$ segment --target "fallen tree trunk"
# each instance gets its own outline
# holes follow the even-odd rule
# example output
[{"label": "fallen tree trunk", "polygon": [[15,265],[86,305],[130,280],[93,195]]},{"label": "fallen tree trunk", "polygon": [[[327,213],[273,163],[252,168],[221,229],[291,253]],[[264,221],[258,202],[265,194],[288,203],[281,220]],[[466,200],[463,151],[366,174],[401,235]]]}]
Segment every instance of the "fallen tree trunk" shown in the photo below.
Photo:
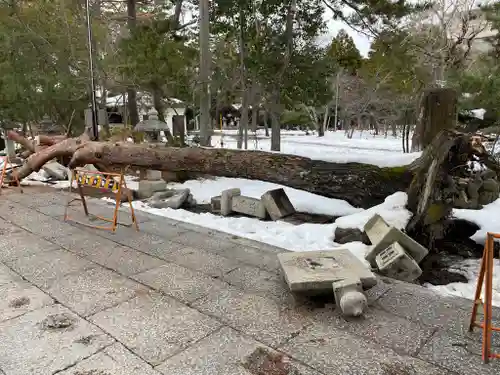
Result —
[{"label": "fallen tree trunk", "polygon": [[[310,159],[304,157],[259,151],[244,151],[227,149],[159,147],[152,145],[141,145],[126,143],[94,142],[85,134],[77,138],[64,139],[31,155],[18,171],[19,179],[25,178],[34,171],[38,171],[45,163],[55,158],[71,158],[70,168],[92,163],[102,170],[109,170],[109,166],[151,169],[175,172],[187,171],[215,176],[235,177],[266,181],[276,183],[328,197],[345,200],[355,206],[367,208],[380,203],[388,196],[398,191],[407,191],[415,175],[420,180],[425,177],[436,155],[431,146],[416,162],[408,166],[381,168],[373,165],[356,163],[334,163]],[[446,143],[447,147],[441,147],[439,153],[442,161],[452,157],[458,143],[468,145],[468,157],[473,150],[473,143],[470,135],[446,130],[438,136],[437,144]],[[484,150],[475,149],[474,152],[494,167],[499,168],[487,156]],[[418,198],[422,187],[420,181],[417,189],[414,185],[411,195]],[[410,202],[409,208],[416,214],[418,209]],[[448,166],[448,172],[453,173],[453,166]],[[455,162],[464,162],[454,158]]]},{"label": "fallen tree trunk", "polygon": [[410,183],[413,174],[404,167],[382,168],[371,165],[355,163],[330,163],[297,156],[258,151],[244,151],[225,149],[197,148],[153,147],[123,143],[90,142],[87,137],[83,137],[66,139],[32,155],[19,171],[19,179],[26,177],[32,172],[39,170],[45,163],[55,158],[72,156],[70,164],[71,168],[88,164],[94,164],[153,169],[175,172],[182,171],[196,172],[214,176],[237,177],[272,182],[332,198],[343,199],[356,206],[366,208],[382,202],[387,196],[401,190],[406,190]]}]

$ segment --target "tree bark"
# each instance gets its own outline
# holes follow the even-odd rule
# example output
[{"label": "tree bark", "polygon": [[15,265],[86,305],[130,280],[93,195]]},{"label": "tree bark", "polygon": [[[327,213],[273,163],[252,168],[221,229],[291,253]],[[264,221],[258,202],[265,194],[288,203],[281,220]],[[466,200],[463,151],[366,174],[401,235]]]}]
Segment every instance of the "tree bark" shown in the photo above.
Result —
[{"label": "tree bark", "polygon": [[[134,127],[139,122],[139,118],[137,102],[137,93],[134,86],[129,86],[127,89],[127,98],[128,118],[132,127]],[[134,32],[136,25],[136,0],[127,0],[127,15],[128,17],[127,22],[128,28],[131,34]]]},{"label": "tree bark", "polygon": [[367,208],[380,203],[390,194],[406,189],[410,183],[413,174],[404,167],[392,168],[380,168],[376,166],[356,163],[332,163],[291,155],[278,154],[260,151],[244,151],[227,149],[162,147],[110,142],[92,142],[86,134],[80,137],[67,139],[39,151],[28,158],[26,162],[17,172],[19,179],[25,178],[34,171],[38,171],[43,165],[54,158],[71,157],[70,168],[91,164],[103,166],[142,168],[163,170],[173,172],[191,172],[216,176],[235,177],[267,181],[277,183],[332,198],[343,199],[354,205]]},{"label": "tree bark", "polygon": [[457,94],[455,90],[447,88],[433,88],[424,92],[419,107],[419,114],[416,127],[412,139],[411,152],[415,152],[420,151],[426,148],[442,130],[449,129],[454,129],[456,126],[457,102]]}]

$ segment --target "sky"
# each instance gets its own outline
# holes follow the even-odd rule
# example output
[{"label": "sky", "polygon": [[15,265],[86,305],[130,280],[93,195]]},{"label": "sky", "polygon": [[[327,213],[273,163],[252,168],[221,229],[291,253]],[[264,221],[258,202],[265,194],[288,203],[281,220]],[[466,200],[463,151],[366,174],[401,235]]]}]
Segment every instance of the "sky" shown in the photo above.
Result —
[{"label": "sky", "polygon": [[367,36],[364,35],[353,30],[346,24],[341,21],[333,20],[333,14],[330,9],[325,9],[325,12],[323,16],[326,22],[327,22],[328,30],[327,34],[319,38],[319,43],[324,44],[329,44],[331,41],[341,29],[345,29],[349,35],[353,38],[355,44],[362,55],[366,57],[370,48],[370,41]]}]

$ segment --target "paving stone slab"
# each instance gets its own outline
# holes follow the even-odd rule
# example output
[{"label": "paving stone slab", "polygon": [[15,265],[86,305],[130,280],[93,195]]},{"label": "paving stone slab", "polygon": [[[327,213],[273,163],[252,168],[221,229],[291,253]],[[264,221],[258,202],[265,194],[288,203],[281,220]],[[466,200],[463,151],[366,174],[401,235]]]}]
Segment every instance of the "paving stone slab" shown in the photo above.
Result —
[{"label": "paving stone slab", "polygon": [[421,360],[412,357],[399,355],[392,350],[349,333],[327,325],[314,324],[279,348],[280,350],[294,358],[303,362],[325,374],[332,375],[434,375],[454,375],[450,372]]},{"label": "paving stone slab", "polygon": [[137,232],[135,229],[122,226],[118,226],[115,232],[98,230],[86,227],[81,227],[88,233],[102,237],[122,245],[153,255],[163,252],[165,248],[165,244],[169,241],[159,236],[141,231]]},{"label": "paving stone slab", "polygon": [[228,288],[228,289],[209,294],[208,296],[194,302],[193,306],[199,310],[211,316],[215,316],[227,324],[243,332],[268,345],[274,347],[283,342],[300,331],[306,325],[311,323],[310,319],[299,312],[286,306],[275,300],[256,295],[243,292],[234,288]]},{"label": "paving stone slab", "polygon": [[157,255],[160,257],[167,260],[182,266],[201,272],[210,276],[214,276],[219,277],[238,267],[240,263],[236,261],[208,251],[199,248],[195,248],[179,244],[180,246],[172,251],[166,252],[163,256]]},{"label": "paving stone slab", "polygon": [[80,362],[73,367],[59,373],[59,375],[160,375],[149,364],[133,354],[122,345],[117,342],[90,357]]},{"label": "paving stone slab", "polygon": [[141,231],[159,236],[170,240],[182,234],[187,232],[187,230],[176,225],[176,223],[163,222],[161,221],[151,220],[144,223],[141,223],[140,230]]},{"label": "paving stone slab", "polygon": [[95,264],[66,250],[61,249],[59,250],[51,251],[33,255],[6,262],[10,267],[29,281],[33,283],[42,289],[46,289],[54,282],[63,278],[67,274],[86,270],[96,266]]},{"label": "paving stone slab", "polygon": [[0,263],[0,286],[10,283],[22,281],[22,278],[8,267]]},{"label": "paving stone slab", "polygon": [[0,321],[11,319],[30,311],[44,307],[53,303],[53,299],[36,287],[26,282],[22,281],[20,282],[10,283],[0,286]]},{"label": "paving stone slab", "polygon": [[465,338],[443,332],[438,332],[423,348],[417,357],[443,367],[462,375],[496,375],[500,373],[500,361],[493,359],[488,365],[483,364],[481,354],[481,344],[473,341],[467,340]]},{"label": "paving stone slab", "polygon": [[313,323],[336,329],[341,329],[358,336],[384,346],[393,350],[398,354],[414,356],[432,336],[435,333],[436,329],[402,318],[386,313],[385,311],[374,308],[368,308],[362,317],[354,318],[344,318],[339,310],[340,309],[328,308],[312,310],[311,315],[315,322]]},{"label": "paving stone slab", "polygon": [[245,265],[236,268],[227,274],[222,278],[230,284],[239,288],[246,292],[263,295],[269,297],[275,297],[281,300],[291,298],[292,296],[283,278],[279,275],[254,267]]},{"label": "paving stone slab", "polygon": [[4,236],[0,236],[0,262],[8,261],[34,254],[58,249],[60,247],[55,244],[41,238],[28,232],[23,230],[22,232],[15,232]]},{"label": "paving stone slab", "polygon": [[89,255],[102,250],[112,248],[117,246],[118,244],[106,238],[101,237],[96,234],[90,233],[86,231],[75,228],[78,232],[71,235],[58,237],[52,240],[56,244],[68,250],[81,256]]},{"label": "paving stone slab", "polygon": [[160,291],[177,299],[185,303],[190,303],[210,293],[227,288],[227,284],[219,280],[209,276],[172,263],[169,263],[142,273],[132,276],[132,278],[151,287],[156,290]]},{"label": "paving stone slab", "polygon": [[105,267],[112,269],[123,275],[128,276],[142,272],[165,264],[165,262],[159,259],[130,248],[125,247],[120,245],[114,244],[115,246],[108,248],[95,249],[90,253],[86,254],[85,257],[90,260]]},{"label": "paving stone slab", "polygon": [[377,300],[377,305],[392,314],[425,324],[425,325],[442,329],[456,331],[462,329],[464,323],[470,319],[470,311],[465,310],[461,299],[456,300],[445,296],[439,295],[428,289],[419,286],[401,283],[395,283],[384,295]]},{"label": "paving stone slab", "polygon": [[147,293],[147,288],[133,281],[101,267],[97,267],[82,272],[69,274],[52,284],[47,292],[63,304],[82,316],[88,316],[127,300],[141,293]]},{"label": "paving stone slab", "polygon": [[6,236],[14,234],[23,233],[27,232],[23,229],[14,224],[9,221],[0,218],[0,235],[2,236]]},{"label": "paving stone slab", "polygon": [[208,237],[202,233],[190,232],[171,239],[173,241],[192,247],[202,247],[203,249],[228,258],[244,263],[256,266],[272,272],[278,272],[279,268],[279,263],[276,254],[264,251],[254,247],[243,246],[240,244],[211,236]]},{"label": "paving stone slab", "polygon": [[[77,316],[61,305],[54,305],[33,311],[11,320],[0,323],[0,366],[6,375],[25,375],[29,374],[44,375],[51,375],[95,353],[104,347],[113,343],[113,339],[101,330]],[[63,323],[61,328],[56,328],[50,321],[59,321]]]},{"label": "paving stone slab", "polygon": [[[249,355],[258,348],[264,348],[272,352],[276,352],[260,343],[228,327],[224,327],[209,336],[201,340],[182,352],[170,358],[156,368],[161,374],[169,375],[251,375],[251,372],[244,368],[243,364]],[[293,367],[297,368],[301,375],[319,375],[319,373],[295,362],[290,360]]]},{"label": "paving stone slab", "polygon": [[52,192],[31,194],[26,192],[22,194],[10,194],[8,197],[9,200],[16,202],[24,206],[32,208],[38,207],[55,205],[64,206],[67,200],[67,194],[59,192],[56,193]]},{"label": "paving stone slab", "polygon": [[113,336],[136,354],[151,364],[158,365],[168,357],[206,336],[221,326],[219,322],[192,309],[170,297],[164,296],[157,293],[150,293],[140,296],[92,316],[90,320]]},{"label": "paving stone slab", "polygon": [[37,211],[54,218],[61,220],[63,219],[66,208],[64,205],[47,205],[49,206],[45,206],[37,207],[36,209]]}]

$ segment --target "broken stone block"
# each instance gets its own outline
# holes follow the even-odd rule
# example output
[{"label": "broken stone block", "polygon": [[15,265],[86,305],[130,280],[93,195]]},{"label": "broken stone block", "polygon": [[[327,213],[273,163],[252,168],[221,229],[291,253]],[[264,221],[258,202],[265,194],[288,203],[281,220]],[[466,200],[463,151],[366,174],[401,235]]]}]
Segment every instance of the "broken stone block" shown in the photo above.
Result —
[{"label": "broken stone block", "polygon": [[221,196],[216,196],[211,198],[211,212],[214,213],[219,214],[221,211]]},{"label": "broken stone block", "polygon": [[273,221],[275,221],[287,216],[294,214],[296,211],[283,188],[268,191],[261,196],[261,200],[270,216]]},{"label": "broken stone block", "polygon": [[483,181],[482,189],[484,189],[484,190],[498,193],[500,189],[499,188],[499,184],[496,180],[492,179],[487,179]]},{"label": "broken stone block", "polygon": [[178,209],[182,207],[182,206],[186,201],[190,193],[190,189],[185,189],[181,191],[180,191],[176,194],[163,201],[154,201],[150,202],[150,206],[156,208],[167,208]]},{"label": "broken stone block", "polygon": [[377,268],[382,275],[403,281],[412,282],[422,275],[422,271],[418,264],[405,250],[397,241],[379,253],[376,257]]},{"label": "broken stone block", "polygon": [[340,244],[344,244],[352,242],[361,242],[367,245],[372,245],[367,235],[363,232],[357,228],[344,228],[336,227],[334,233],[334,242]]},{"label": "broken stone block", "polygon": [[243,196],[233,196],[232,199],[232,211],[255,217],[257,217],[261,219],[265,219],[267,215],[267,212],[261,200],[254,198]]},{"label": "broken stone block", "polygon": [[232,211],[232,200],[234,196],[240,196],[242,191],[238,188],[232,188],[234,189],[229,189],[222,192],[221,195],[221,207],[220,211],[221,215],[226,216],[228,216]]},{"label": "broken stone block", "polygon": [[66,167],[55,161],[51,161],[51,162],[46,163],[42,168],[49,176],[62,181],[67,179],[68,177],[68,170]]},{"label": "broken stone block", "polygon": [[474,180],[469,183],[467,187],[467,193],[470,199],[478,199],[479,197],[479,189],[480,189],[482,185],[482,181],[480,180]]},{"label": "broken stone block", "polygon": [[345,279],[333,282],[332,285],[336,303],[337,305],[345,316],[357,317],[363,314],[368,305],[366,296],[364,295],[361,280],[356,278],[349,279]]},{"label": "broken stone block", "polygon": [[417,263],[420,263],[429,251],[424,247],[407,235],[394,227],[389,226],[381,216],[376,213],[365,225],[364,229],[374,247],[366,254],[365,258],[373,268],[377,268],[376,259],[375,261],[377,255],[395,242],[398,242]]},{"label": "broken stone block", "polygon": [[490,204],[499,198],[499,193],[497,192],[493,192],[484,190],[480,192],[479,198],[478,200],[479,204],[484,205]]},{"label": "broken stone block", "polygon": [[146,180],[142,180],[140,181],[139,181],[137,194],[140,199],[144,199],[150,197],[156,192],[162,191],[166,189],[166,182],[162,180],[152,181]]},{"label": "broken stone block", "polygon": [[493,179],[497,177],[496,173],[492,170],[491,169],[487,169],[481,172],[481,178],[485,179]]},{"label": "broken stone block", "polygon": [[151,201],[157,201],[166,199],[171,197],[175,195],[176,193],[176,191],[172,189],[169,189],[165,191],[160,191],[153,194],[151,198]]},{"label": "broken stone block", "polygon": [[197,202],[193,195],[191,194],[189,194],[186,200],[185,204],[191,207],[196,206]]},{"label": "broken stone block", "polygon": [[6,153],[10,160],[17,158],[16,153],[15,143],[14,141],[7,138],[5,140],[5,147]]},{"label": "broken stone block", "polygon": [[356,257],[347,249],[334,249],[336,250],[294,252],[290,252],[278,254],[278,258],[287,283],[291,292],[304,292],[331,293],[332,283],[340,280],[357,278],[361,280],[364,289],[369,289],[377,284],[376,276]]},{"label": "broken stone block", "polygon": [[163,179],[162,178],[162,171],[156,170],[147,170],[146,173],[146,179],[151,181],[155,181]]}]

